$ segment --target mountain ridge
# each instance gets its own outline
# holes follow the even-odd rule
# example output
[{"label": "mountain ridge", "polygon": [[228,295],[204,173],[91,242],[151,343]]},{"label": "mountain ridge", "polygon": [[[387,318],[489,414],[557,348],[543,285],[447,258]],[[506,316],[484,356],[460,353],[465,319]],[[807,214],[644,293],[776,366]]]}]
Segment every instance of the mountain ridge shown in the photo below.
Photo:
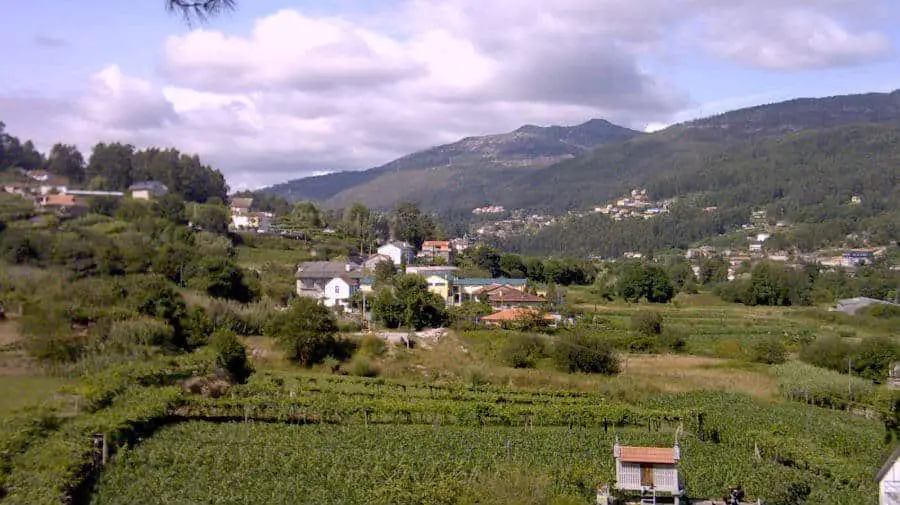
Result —
[{"label": "mountain ridge", "polygon": [[853,124],[900,124],[900,94],[900,90],[889,93],[871,93],[813,98],[801,98],[743,108],[670,126],[654,133],[644,133],[619,127],[599,118],[572,127],[524,125],[511,132],[480,137],[467,137],[457,142],[416,152],[370,170],[359,172],[344,172],[293,181],[267,190],[296,200],[315,199],[330,207],[340,208],[358,201],[377,208],[390,208],[403,201],[417,201],[427,210],[460,215],[486,204],[559,213],[568,210],[589,208],[630,188],[644,186],[661,177],[671,179],[676,190],[680,180],[695,176],[701,160],[721,156],[731,145],[753,139],[775,138],[807,130],[822,130]]},{"label": "mountain ridge", "polygon": [[344,171],[292,180],[266,188],[261,191],[283,196],[291,200],[309,199],[325,202],[342,192],[367,183],[387,173],[421,170],[479,168],[484,169],[531,168],[550,165],[561,160],[575,157],[603,143],[618,141],[645,134],[612,123],[602,119],[591,119],[581,124],[570,126],[553,125],[544,127],[533,125],[524,125],[510,132],[480,136],[469,136],[452,143],[436,146],[411,153],[379,166],[359,171]]}]

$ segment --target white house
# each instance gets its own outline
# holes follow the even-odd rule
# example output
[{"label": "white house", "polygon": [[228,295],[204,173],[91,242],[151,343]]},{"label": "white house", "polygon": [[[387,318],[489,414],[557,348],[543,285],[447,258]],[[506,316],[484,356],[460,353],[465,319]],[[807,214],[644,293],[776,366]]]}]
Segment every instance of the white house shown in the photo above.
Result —
[{"label": "white house", "polygon": [[330,308],[339,305],[347,309],[349,306],[347,301],[354,293],[360,289],[360,277],[356,271],[351,273],[333,278],[324,286],[323,303]]},{"label": "white house", "polygon": [[616,489],[624,491],[640,492],[644,496],[648,495],[655,496],[660,493],[673,496],[675,505],[680,504],[680,499],[684,494],[684,487],[681,483],[677,466],[681,456],[681,452],[677,440],[674,446],[670,448],[650,447],[639,447],[623,446],[619,444],[617,438],[614,448],[614,455],[616,463]]},{"label": "white house", "polygon": [[394,264],[399,266],[405,262],[407,264],[411,264],[414,258],[414,251],[412,246],[407,243],[394,241],[395,242],[389,242],[378,248],[377,253],[383,255],[390,257]]},{"label": "white house", "polygon": [[898,446],[891,455],[882,467],[874,479],[879,485],[879,505],[900,505],[900,446]]},{"label": "white house", "polygon": [[385,262],[392,262],[393,260],[391,257],[383,254],[374,254],[367,257],[363,263],[363,268],[369,270],[374,270],[378,263]]},{"label": "white house", "polygon": [[149,180],[142,182],[132,184],[128,189],[133,199],[149,200],[155,198],[160,198],[168,192],[168,187],[159,181]]}]

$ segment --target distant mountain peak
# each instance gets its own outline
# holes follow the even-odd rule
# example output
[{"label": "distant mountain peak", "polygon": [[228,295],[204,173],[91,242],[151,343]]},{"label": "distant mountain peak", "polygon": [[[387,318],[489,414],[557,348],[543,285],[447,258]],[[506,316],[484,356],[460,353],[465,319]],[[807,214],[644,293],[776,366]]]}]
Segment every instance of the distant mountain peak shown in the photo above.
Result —
[{"label": "distant mountain peak", "polygon": [[[367,203],[380,204],[371,193],[365,191],[366,184],[387,173],[407,172],[412,173],[424,170],[449,169],[470,171],[477,173],[504,169],[519,170],[549,165],[562,160],[578,156],[600,145],[627,140],[644,133],[619,126],[602,119],[592,119],[584,123],[573,126],[541,126],[526,124],[511,132],[482,136],[470,136],[453,143],[434,147],[406,155],[379,167],[359,172],[338,173],[314,179],[308,177],[281,184],[270,189],[273,193],[286,195],[294,199],[334,200],[340,194],[353,189],[352,196]],[[407,187],[393,187],[393,194],[414,193],[422,188],[412,186],[422,183],[412,176]],[[495,181],[485,174],[485,180],[491,180],[492,185],[503,181]],[[479,184],[483,182],[477,176],[472,181]]]}]

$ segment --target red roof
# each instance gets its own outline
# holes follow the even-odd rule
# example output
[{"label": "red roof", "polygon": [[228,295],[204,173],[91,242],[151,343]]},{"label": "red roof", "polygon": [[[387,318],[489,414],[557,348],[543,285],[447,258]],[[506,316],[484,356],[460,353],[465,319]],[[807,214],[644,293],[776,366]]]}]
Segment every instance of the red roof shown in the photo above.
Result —
[{"label": "red roof", "polygon": [[450,251],[450,241],[425,241],[423,244],[423,248],[431,248],[442,251]]},{"label": "red roof", "polygon": [[661,464],[675,464],[675,453],[674,448],[640,447],[621,446],[619,460],[623,462]]},{"label": "red roof", "polygon": [[54,194],[52,195],[47,195],[44,206],[73,206],[77,205],[76,199],[73,195],[65,194]]},{"label": "red roof", "polygon": [[[535,315],[539,312],[533,309],[521,308],[516,308],[514,309],[498,312],[481,318],[482,320],[487,322],[502,321],[511,321],[519,319],[529,315]],[[549,320],[554,320],[554,317],[546,313],[543,318]]]},{"label": "red roof", "polygon": [[505,302],[514,303],[541,303],[546,300],[542,297],[529,294],[508,286],[497,286],[491,285],[476,292],[476,296],[487,294],[489,302],[496,303],[501,303]]}]

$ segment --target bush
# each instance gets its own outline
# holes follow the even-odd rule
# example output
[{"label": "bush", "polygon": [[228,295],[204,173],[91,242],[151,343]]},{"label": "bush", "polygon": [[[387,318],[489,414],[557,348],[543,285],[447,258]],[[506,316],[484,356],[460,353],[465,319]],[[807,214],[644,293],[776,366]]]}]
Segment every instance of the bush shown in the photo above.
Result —
[{"label": "bush", "polygon": [[353,358],[349,364],[348,369],[349,374],[352,375],[362,377],[374,377],[378,376],[380,372],[379,368],[372,363],[369,358],[362,355],[358,355]]},{"label": "bush", "polygon": [[387,346],[383,339],[373,335],[365,335],[360,339],[359,346],[359,352],[364,355],[375,357],[383,354],[387,351]]},{"label": "bush", "polygon": [[887,319],[896,318],[900,318],[900,306],[884,304],[875,304],[861,310],[859,313],[873,317]]},{"label": "bush", "polygon": [[609,375],[614,375],[620,372],[619,361],[612,347],[607,341],[594,337],[581,335],[573,333],[568,333],[558,337],[553,346],[553,360],[560,369],[571,372],[599,373]]},{"label": "bush", "polygon": [[338,356],[342,352],[340,344],[334,337],[338,329],[336,321],[331,311],[325,306],[310,298],[301,297],[294,300],[288,310],[274,316],[266,328],[266,334],[277,339],[279,343],[286,351],[289,359],[301,365],[306,366],[321,362],[328,355]]},{"label": "bush", "polygon": [[865,339],[858,345],[852,365],[855,373],[869,380],[882,381],[888,377],[892,363],[900,358],[900,348],[894,340],[888,337],[880,336]]},{"label": "bush", "polygon": [[515,368],[532,368],[536,365],[537,361],[546,355],[545,351],[544,338],[538,335],[517,333],[511,336],[508,340],[501,352],[502,359],[504,363]]},{"label": "bush", "polygon": [[801,361],[824,368],[845,372],[848,368],[850,357],[854,354],[854,349],[852,345],[839,337],[820,337],[802,348],[800,352],[800,357]]},{"label": "bush", "polygon": [[110,325],[109,336],[110,340],[123,346],[135,345],[152,346],[171,346],[174,335],[174,329],[165,322],[154,318],[142,317],[143,318],[115,321]]},{"label": "bush", "polygon": [[216,361],[217,367],[226,372],[233,382],[240,383],[244,383],[249,376],[253,373],[253,369],[249,362],[246,349],[233,332],[225,330],[218,330],[212,337],[212,343],[217,352]]},{"label": "bush", "polygon": [[641,310],[634,313],[631,317],[631,328],[637,332],[646,335],[658,335],[662,333],[662,329],[663,317],[659,312],[651,310]]},{"label": "bush", "polygon": [[768,364],[780,364],[786,361],[787,350],[783,342],[774,338],[756,341],[751,347],[751,355],[750,357],[753,362]]}]

